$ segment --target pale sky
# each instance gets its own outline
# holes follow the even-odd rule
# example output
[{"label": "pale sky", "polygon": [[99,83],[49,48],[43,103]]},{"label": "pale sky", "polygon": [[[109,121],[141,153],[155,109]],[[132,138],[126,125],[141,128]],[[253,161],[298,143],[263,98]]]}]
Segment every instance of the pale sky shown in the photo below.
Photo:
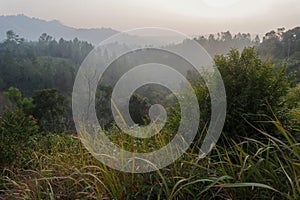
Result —
[{"label": "pale sky", "polygon": [[154,26],[174,29],[189,35],[195,35],[219,32],[229,30],[234,33],[239,32],[264,33],[270,30],[280,27],[292,28],[296,26],[300,26],[300,0],[0,0],[0,15],[24,14],[29,16],[47,20],[57,19],[66,25],[79,28],[92,28],[109,27],[121,31],[134,28]]}]

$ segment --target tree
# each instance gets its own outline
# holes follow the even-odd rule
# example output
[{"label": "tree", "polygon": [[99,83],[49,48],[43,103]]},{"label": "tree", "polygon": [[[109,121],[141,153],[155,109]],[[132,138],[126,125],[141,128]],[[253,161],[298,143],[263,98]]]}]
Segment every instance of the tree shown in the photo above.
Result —
[{"label": "tree", "polygon": [[228,31],[226,32],[221,32],[221,40],[226,42],[230,42],[232,40],[232,36],[230,32]]},{"label": "tree", "polygon": [[64,130],[65,126],[66,101],[66,98],[55,89],[42,89],[44,90],[39,90],[34,92],[33,99],[34,107],[35,105],[33,112],[34,117],[37,118],[38,122],[42,129],[46,131],[60,132]]},{"label": "tree", "polygon": [[137,94],[135,94],[130,98],[129,111],[132,119],[136,124],[143,125],[147,124],[149,121],[148,113],[151,105],[148,99],[141,96]]},{"label": "tree", "polygon": [[201,44],[212,57],[216,55],[226,54],[230,49],[237,49],[241,51],[245,48],[260,44],[257,41],[258,38],[254,39],[256,40],[251,40],[251,36],[250,33],[237,33],[236,35],[232,35],[229,30],[225,32],[217,33],[216,35],[212,34],[210,34],[207,39],[205,36],[200,36],[194,39]]},{"label": "tree", "polygon": [[53,40],[53,37],[47,34],[48,33],[44,33],[40,36],[39,41],[39,42],[46,43],[47,44]]},{"label": "tree", "polygon": [[4,94],[9,100],[12,104],[12,107],[16,107],[24,112],[25,114],[30,115],[34,106],[33,103],[33,99],[31,98],[23,98],[21,91],[17,88],[13,87],[11,87],[7,90],[9,91],[4,92]]},{"label": "tree", "polygon": [[272,116],[271,108],[275,112],[280,111],[282,105],[281,98],[286,95],[290,84],[288,75],[286,76],[285,66],[276,66],[271,64],[269,60],[265,62],[260,60],[254,48],[245,48],[241,54],[236,50],[231,50],[226,57],[223,55],[215,57],[215,63],[221,73],[226,89],[228,107],[227,114],[227,118],[224,130],[229,133],[241,132],[249,135],[253,130],[246,121],[247,120],[252,123],[259,120],[268,120],[268,116]]},{"label": "tree", "polygon": [[96,93],[95,106],[97,116],[101,127],[109,127],[113,121],[113,117],[111,111],[111,101],[112,88],[108,86],[100,86],[102,85],[98,86]]},{"label": "tree", "polygon": [[10,30],[6,32],[7,40],[9,42],[14,42],[18,44],[20,44],[24,42],[24,38],[20,38],[19,35],[17,35],[14,31]]},{"label": "tree", "polygon": [[[111,110],[111,98],[112,88],[108,86],[101,86],[97,88],[96,99],[96,111],[101,127],[107,128],[111,127],[112,123],[114,120]],[[129,103],[129,112],[132,119],[134,123],[141,125],[146,125],[149,121],[149,119],[148,112],[151,105],[150,102],[147,97],[142,97],[144,96],[137,94],[139,93],[134,93],[131,97]],[[122,108],[123,108],[124,102],[119,102]],[[135,124],[126,124],[129,126],[133,126]]]},{"label": "tree", "polygon": [[258,35],[257,34],[253,42],[257,47],[260,43],[260,39]]}]

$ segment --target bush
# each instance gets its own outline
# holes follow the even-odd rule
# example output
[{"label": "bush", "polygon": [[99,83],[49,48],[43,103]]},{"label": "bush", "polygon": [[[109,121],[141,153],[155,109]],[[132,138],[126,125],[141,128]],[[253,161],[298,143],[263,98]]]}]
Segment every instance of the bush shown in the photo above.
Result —
[{"label": "bush", "polygon": [[253,123],[256,121],[269,121],[270,117],[273,117],[274,111],[277,115],[283,106],[282,98],[287,94],[290,83],[290,79],[286,74],[285,66],[276,66],[271,64],[270,61],[262,61],[258,56],[254,49],[255,48],[245,48],[241,54],[236,50],[231,50],[227,56],[220,55],[215,57],[215,63],[221,73],[225,86],[227,98],[227,118],[225,124],[224,131],[228,133],[233,134],[237,132],[246,134],[248,135],[255,130],[249,126],[248,122]]},{"label": "bush", "polygon": [[33,97],[32,97],[34,105],[33,112],[32,112],[34,117],[39,120],[38,121],[39,125],[44,131],[53,132],[58,132],[56,133],[63,132],[66,128],[66,113],[67,109],[66,104],[66,97],[60,93],[57,89],[44,89],[42,90],[36,90],[34,93]]},{"label": "bush", "polygon": [[1,136],[0,143],[0,166],[5,166],[15,164],[25,159],[26,160],[25,152],[27,148],[29,139],[30,137],[39,134],[39,127],[35,119],[31,116],[27,117],[20,109],[10,110],[6,109],[0,117],[0,138]]},{"label": "bush", "polygon": [[296,85],[298,86],[289,89],[288,93],[285,98],[286,104],[287,108],[292,109],[296,108],[300,108],[300,84]]}]

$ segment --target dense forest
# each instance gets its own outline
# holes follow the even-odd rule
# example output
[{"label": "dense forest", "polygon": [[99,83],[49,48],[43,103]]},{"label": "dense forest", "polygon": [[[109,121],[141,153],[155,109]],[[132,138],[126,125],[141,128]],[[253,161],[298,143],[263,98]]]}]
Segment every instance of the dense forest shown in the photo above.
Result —
[{"label": "dense forest", "polygon": [[[0,45],[0,171],[0,199],[178,199],[298,199],[300,194],[300,84],[300,27],[289,30],[280,28],[275,31],[270,31],[261,39],[257,36],[253,38],[247,33],[240,33],[233,35],[228,31],[206,37],[200,36],[193,39],[201,44],[214,59],[215,63],[221,74],[225,85],[227,98],[227,116],[222,135],[217,145],[209,155],[199,161],[197,157],[201,141],[211,114],[209,92],[202,79],[194,75],[192,71],[187,72],[187,76],[196,92],[201,112],[201,119],[197,136],[187,153],[171,165],[158,171],[145,174],[133,174],[120,172],[106,167],[87,152],[76,135],[71,112],[71,95],[76,74],[82,62],[95,46],[76,38],[69,41],[62,39],[57,40],[44,32],[36,41],[28,41],[11,30],[6,32],[7,37]],[[112,87],[98,87],[96,99],[97,116],[104,118],[101,123],[112,140],[120,146],[133,151],[143,150],[145,143],[154,150],[164,146],[176,131],[180,120],[180,109],[169,91],[157,87],[143,88],[130,98],[130,112],[135,123],[142,125],[149,123],[148,108],[158,102],[151,102],[153,95],[157,101],[168,107],[168,121],[161,133],[149,140],[133,140],[115,125],[109,110]],[[181,48],[187,40],[182,43],[169,45],[168,48]],[[109,53],[103,50],[102,55],[103,59],[109,59]],[[114,74],[116,70],[126,63],[117,63]],[[99,106],[106,103],[107,107]]]},{"label": "dense forest", "polygon": [[41,35],[38,42],[26,42],[15,33],[12,31],[7,31],[7,38],[0,46],[1,65],[0,70],[1,70],[0,85],[2,91],[7,89],[12,86],[20,89],[25,96],[29,96],[32,95],[34,90],[49,88],[56,88],[66,94],[70,94],[73,85],[73,81],[75,77],[77,68],[90,51],[92,50],[93,46],[89,43],[80,41],[76,38],[72,41],[66,41],[62,38],[58,41],[55,40],[50,36],[46,34]]}]

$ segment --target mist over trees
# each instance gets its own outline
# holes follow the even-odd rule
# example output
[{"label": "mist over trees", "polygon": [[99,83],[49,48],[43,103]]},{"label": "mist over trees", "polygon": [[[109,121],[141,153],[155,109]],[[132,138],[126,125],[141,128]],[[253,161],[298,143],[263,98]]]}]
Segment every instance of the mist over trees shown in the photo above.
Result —
[{"label": "mist over trees", "polygon": [[260,39],[258,35],[257,35],[252,39],[250,33],[238,33],[234,35],[231,34],[230,31],[225,31],[227,32],[223,32],[215,34],[211,34],[207,37],[201,36],[195,38],[195,40],[201,44],[212,57],[216,55],[223,55],[227,53],[231,49],[236,49],[240,51],[247,47],[256,46],[260,44]]},{"label": "mist over trees", "polygon": [[12,86],[20,89],[25,96],[32,95],[34,90],[48,88],[58,88],[62,93],[70,94],[78,67],[83,60],[94,47],[89,43],[80,41],[76,38],[71,41],[67,41],[61,38],[58,42],[47,34],[42,34],[37,42],[25,42],[25,40],[12,31],[7,31],[7,38],[4,42],[0,43],[0,90],[6,90]]},{"label": "mist over trees", "polygon": [[[88,54],[95,47],[87,42],[81,41],[76,38],[68,41],[62,38],[58,40],[44,32],[36,41],[27,41],[12,30],[6,32],[6,39],[0,45],[0,91],[7,91],[11,86],[19,89],[24,97],[32,97],[36,90],[49,89],[55,88],[59,92],[66,96],[70,100],[73,85],[77,71],[81,63]],[[300,72],[299,58],[300,50],[300,29],[296,28],[287,31],[281,28],[276,31],[271,31],[265,34],[261,43],[258,36],[251,38],[250,33],[240,33],[233,35],[228,31],[209,35],[208,37],[200,36],[194,39],[204,47],[212,57],[219,55],[226,55],[231,49],[235,49],[240,52],[247,47],[254,47],[261,59],[266,60],[270,57],[272,58],[271,63],[281,65],[287,64],[287,72],[290,73],[296,71]],[[153,53],[153,57],[144,57],[147,55],[140,55],[141,59],[129,57],[125,57],[110,70],[106,72],[111,80],[107,79],[108,83],[118,79],[122,72],[132,65],[136,65],[144,60],[156,59],[160,57],[157,53]],[[157,88],[148,86],[139,90],[137,97],[142,96],[146,99],[138,98],[139,105],[143,105],[155,96],[162,103],[167,101],[164,99],[170,99],[168,92]],[[101,124],[107,126],[112,121],[111,114],[109,114],[110,102],[107,101],[112,90],[109,84],[99,88],[97,93],[106,94],[98,98],[97,106],[101,102],[106,102],[107,107],[100,107],[97,110],[98,115],[107,116]],[[167,48],[185,49],[185,43],[189,41],[183,41],[182,43],[169,45],[163,48]],[[100,53],[102,59],[109,59],[111,52],[104,51]],[[112,44],[116,50],[127,47],[122,44]],[[185,63],[165,63],[169,65],[181,65],[184,69]],[[142,119],[147,119],[147,112],[142,115],[138,114]],[[0,101],[5,104],[6,100],[2,93]],[[241,70],[236,76],[245,74]],[[71,116],[69,101],[68,115]],[[135,119],[141,123],[141,119]],[[299,81],[299,73],[297,77]]]},{"label": "mist over trees", "polygon": [[[300,170],[299,166],[300,94],[300,84],[297,85],[292,72],[300,69],[299,63],[300,47],[299,40],[300,28],[286,31],[282,29],[268,32],[261,42],[258,36],[253,39],[249,34],[241,33],[233,35],[228,31],[206,37],[195,38],[211,55],[223,78],[227,97],[227,116],[224,128],[218,143],[207,156],[199,160],[200,149],[210,121],[211,110],[211,100],[207,86],[199,74],[195,74],[188,62],[183,59],[177,62],[170,61],[173,54],[167,55],[149,48],[140,51],[135,55],[127,54],[114,61],[104,73],[104,78],[99,81],[95,98],[95,108],[100,126],[104,128],[105,133],[116,146],[129,151],[146,153],[155,151],[166,146],[174,137],[181,122],[181,109],[175,96],[166,88],[149,84],[136,90],[129,100],[129,112],[133,120],[130,130],[137,125],[149,125],[149,108],[155,104],[162,104],[168,115],[167,121],[163,129],[150,138],[141,139],[132,137],[120,130],[116,125],[111,110],[111,98],[113,89],[116,83],[127,71],[140,64],[156,62],[172,66],[188,79],[195,92],[200,109],[200,119],[196,137],[188,150],[172,164],[156,172],[144,174],[124,173],[110,168],[102,164],[86,150],[75,133],[71,109],[71,99],[73,84],[79,67],[94,46],[78,39],[66,40],[62,38],[58,40],[44,32],[36,41],[28,41],[11,30],[6,32],[6,38],[0,45],[0,171],[0,199],[156,199],[212,199],[242,199],[252,197],[258,199],[298,199],[300,190],[299,178]],[[179,44],[173,44],[161,48],[187,51],[190,40],[186,40]],[[97,53],[101,60],[109,61],[114,53],[103,49]],[[113,49],[127,48],[124,44],[112,43]],[[139,77],[143,79],[147,74],[140,72]],[[129,87],[130,80],[121,88]],[[131,165],[132,160],[125,165]]]},{"label": "mist over trees", "polygon": [[265,34],[262,42],[257,48],[259,54],[262,59],[266,59],[270,58],[273,63],[281,63],[283,62],[287,64],[287,69],[289,73],[294,72],[296,73],[297,79],[299,82],[300,78],[300,27],[297,27],[290,30],[285,30],[285,28],[279,28],[275,31],[273,30]]}]

